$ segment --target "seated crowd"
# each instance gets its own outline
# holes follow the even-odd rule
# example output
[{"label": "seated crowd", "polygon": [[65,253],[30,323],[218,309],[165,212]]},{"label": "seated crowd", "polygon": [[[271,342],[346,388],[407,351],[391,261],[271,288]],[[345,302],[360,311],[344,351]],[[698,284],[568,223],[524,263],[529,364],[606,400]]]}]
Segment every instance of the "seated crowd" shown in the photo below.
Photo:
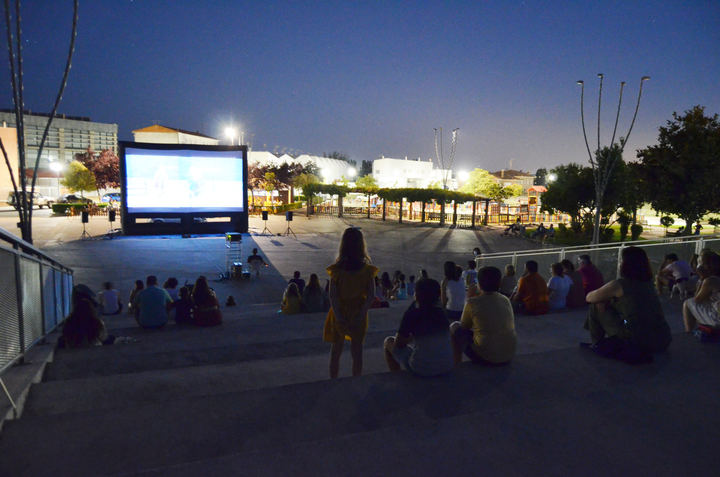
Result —
[{"label": "seated crowd", "polygon": [[[134,315],[139,326],[145,329],[160,329],[172,320],[179,324],[189,324],[199,326],[213,326],[221,324],[222,316],[218,300],[213,290],[208,286],[207,279],[203,276],[199,277],[194,286],[188,285],[178,288],[178,280],[172,277],[167,280],[162,288],[158,286],[157,276],[149,275],[145,282],[137,280],[129,298],[128,312]],[[84,284],[78,284],[72,290],[71,311],[64,324],[59,346],[72,348],[111,344],[119,342],[129,342],[134,340],[128,337],[116,337],[107,333],[105,324],[101,318],[102,315],[118,315],[123,307],[118,291],[114,289],[111,282],[106,282],[97,294]]]}]

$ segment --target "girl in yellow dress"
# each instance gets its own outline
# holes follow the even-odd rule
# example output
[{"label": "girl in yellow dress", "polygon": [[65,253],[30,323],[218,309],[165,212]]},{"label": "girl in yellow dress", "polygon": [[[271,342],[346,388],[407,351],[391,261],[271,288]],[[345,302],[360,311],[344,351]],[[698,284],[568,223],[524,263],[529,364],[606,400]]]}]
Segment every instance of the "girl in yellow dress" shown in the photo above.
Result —
[{"label": "girl in yellow dress", "polygon": [[330,361],[330,378],[337,378],[339,369],[339,362],[345,339],[351,340],[352,370],[353,376],[361,376],[363,343],[368,325],[367,313],[374,299],[374,279],[379,269],[371,265],[362,232],[358,228],[350,227],[344,231],[341,241],[336,262],[327,268],[330,279],[329,299],[331,307],[325,321],[323,337],[324,341],[332,343]]}]

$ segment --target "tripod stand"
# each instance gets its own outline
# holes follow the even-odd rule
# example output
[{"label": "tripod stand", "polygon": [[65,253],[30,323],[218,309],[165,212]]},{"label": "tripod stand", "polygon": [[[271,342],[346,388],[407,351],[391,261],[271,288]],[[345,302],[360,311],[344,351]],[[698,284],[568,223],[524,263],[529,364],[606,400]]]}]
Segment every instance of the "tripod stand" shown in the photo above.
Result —
[{"label": "tripod stand", "polygon": [[83,227],[83,230],[81,236],[81,240],[92,240],[93,238],[86,230],[86,223],[84,222],[82,223]]},{"label": "tripod stand", "polygon": [[261,235],[271,235],[272,237],[273,233],[268,229],[267,224],[267,220],[264,220],[264,228],[261,233]]},{"label": "tripod stand", "polygon": [[287,236],[289,236],[290,234],[294,235],[292,236],[297,239],[296,235],[292,230],[290,226],[290,221],[287,221],[287,227],[286,231],[284,235]]}]

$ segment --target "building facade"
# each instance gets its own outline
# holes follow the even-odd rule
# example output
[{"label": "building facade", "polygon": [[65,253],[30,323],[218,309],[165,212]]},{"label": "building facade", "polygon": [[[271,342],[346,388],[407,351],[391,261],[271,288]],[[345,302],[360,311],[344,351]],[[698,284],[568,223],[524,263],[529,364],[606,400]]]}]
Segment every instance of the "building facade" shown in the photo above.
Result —
[{"label": "building facade", "polygon": [[448,189],[455,189],[457,185],[452,170],[436,169],[431,159],[427,161],[419,159],[415,160],[388,158],[382,157],[373,161],[372,175],[380,188],[427,188],[432,186],[442,188],[446,185]]},{"label": "building facade", "polygon": [[[90,118],[61,115],[56,115],[52,121],[38,165],[38,178],[35,190],[50,197],[59,196],[62,172],[78,153],[85,153],[88,148],[97,151],[108,149],[117,153],[118,141],[118,124],[92,122]],[[31,169],[34,165],[45,128],[49,118],[48,114],[35,114],[25,113],[24,118],[26,168]],[[16,123],[14,111],[8,110],[0,110],[0,126],[4,129],[11,129],[16,136]],[[9,174],[4,166],[0,177],[0,185],[5,183],[4,175]],[[3,193],[1,200],[6,199],[7,193]],[[18,147],[15,139],[14,150]]]},{"label": "building facade", "polygon": [[132,131],[135,142],[169,144],[185,144],[208,145],[219,145],[219,140],[210,136],[205,135],[198,132],[193,132],[155,124],[151,126]]},{"label": "building facade", "polygon": [[517,184],[522,186],[525,193],[533,186],[535,176],[532,174],[524,171],[508,169],[509,170],[502,170],[490,173],[500,185],[505,186]]}]

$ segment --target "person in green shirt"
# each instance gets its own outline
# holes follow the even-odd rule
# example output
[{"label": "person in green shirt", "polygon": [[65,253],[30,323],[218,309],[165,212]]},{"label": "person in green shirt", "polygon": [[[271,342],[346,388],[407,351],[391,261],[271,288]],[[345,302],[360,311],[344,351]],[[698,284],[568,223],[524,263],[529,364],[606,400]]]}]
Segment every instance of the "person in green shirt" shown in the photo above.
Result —
[{"label": "person in green shirt", "polygon": [[647,255],[643,249],[636,247],[627,247],[622,250],[620,273],[621,278],[609,282],[587,295],[586,299],[591,305],[585,327],[590,333],[592,344],[582,344],[594,350],[600,354],[630,362],[651,361],[651,354],[663,351],[668,347],[672,339],[669,326],[665,318],[653,280],[653,274]]}]

